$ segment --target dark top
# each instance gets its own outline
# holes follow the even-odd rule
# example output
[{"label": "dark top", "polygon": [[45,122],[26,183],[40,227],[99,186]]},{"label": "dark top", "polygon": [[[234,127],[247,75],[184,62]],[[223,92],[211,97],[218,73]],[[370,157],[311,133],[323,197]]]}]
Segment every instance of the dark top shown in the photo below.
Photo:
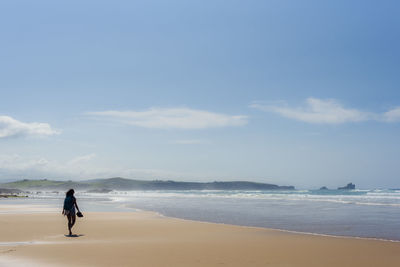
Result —
[{"label": "dark top", "polygon": [[67,196],[64,201],[64,208],[62,209],[67,210],[72,210],[74,208],[75,198],[74,196]]}]

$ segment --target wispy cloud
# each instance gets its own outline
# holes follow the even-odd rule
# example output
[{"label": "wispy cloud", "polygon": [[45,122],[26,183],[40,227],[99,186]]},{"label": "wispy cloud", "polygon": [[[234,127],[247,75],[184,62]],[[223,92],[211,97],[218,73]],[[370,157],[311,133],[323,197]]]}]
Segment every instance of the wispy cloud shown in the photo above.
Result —
[{"label": "wispy cloud", "polygon": [[9,170],[20,171],[25,170],[42,168],[49,164],[49,161],[44,158],[40,157],[32,158],[25,158],[17,154],[8,154],[4,155],[0,155],[0,170]]},{"label": "wispy cloud", "polygon": [[17,154],[9,155],[0,155],[0,171],[10,173],[20,173],[23,175],[35,175],[39,174],[44,175],[65,176],[78,175],[86,172],[91,167],[87,163],[95,157],[94,153],[86,155],[78,156],[70,160],[62,162],[57,161],[53,160],[49,160],[43,157],[30,157],[22,156]]},{"label": "wispy cloud", "polygon": [[57,134],[60,132],[51,128],[51,126],[47,123],[42,123],[34,122],[28,123],[19,121],[11,117],[7,116],[0,116],[0,138],[12,137],[23,136],[47,136]]},{"label": "wispy cloud", "polygon": [[169,128],[186,129],[199,129],[234,126],[242,126],[248,123],[247,116],[241,115],[230,115],[202,110],[199,110],[187,108],[152,108],[142,111],[118,111],[114,110],[86,113],[89,115],[99,118],[106,118],[115,121],[131,125],[148,128],[154,128],[165,129]]},{"label": "wispy cloud", "polygon": [[73,165],[86,162],[91,160],[96,157],[96,154],[94,153],[89,154],[80,156],[78,156],[74,158],[68,162],[66,163],[69,165]]},{"label": "wispy cloud", "polygon": [[383,120],[389,122],[396,122],[400,121],[400,107],[396,107],[388,111],[383,114]]},{"label": "wispy cloud", "polygon": [[284,117],[314,124],[339,124],[349,122],[359,122],[374,119],[379,119],[379,116],[373,113],[361,111],[356,109],[345,107],[335,100],[331,99],[323,100],[325,99],[307,98],[304,106],[296,107],[290,107],[286,105],[266,105],[254,103],[249,106],[264,111],[276,113]]},{"label": "wispy cloud", "polygon": [[2,178],[13,179],[19,179],[23,178],[34,179],[42,178],[59,179],[80,179],[118,177],[148,179],[167,179],[197,177],[192,173],[188,173],[159,169],[152,169],[136,168],[103,164],[95,161],[96,154],[92,153],[90,154],[77,156],[69,160],[63,161],[51,159],[47,159],[44,157],[30,157],[23,155],[13,154],[0,154],[0,182]]}]

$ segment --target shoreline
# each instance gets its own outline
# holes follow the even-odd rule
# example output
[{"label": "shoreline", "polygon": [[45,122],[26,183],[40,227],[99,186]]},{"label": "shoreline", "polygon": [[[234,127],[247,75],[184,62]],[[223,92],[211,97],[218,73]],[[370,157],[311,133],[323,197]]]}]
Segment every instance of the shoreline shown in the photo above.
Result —
[{"label": "shoreline", "polygon": [[134,212],[86,212],[83,219],[77,219],[77,224],[72,231],[79,235],[75,238],[66,237],[66,219],[59,213],[0,214],[0,245],[0,266],[18,266],[18,264],[7,265],[7,260],[15,260],[22,263],[28,260],[40,266],[68,266],[69,255],[74,255],[74,265],[79,266],[186,266],[264,266],[305,266],[309,267],[326,266],[400,266],[400,242],[349,237],[339,237],[300,233],[258,227],[221,224],[168,217],[155,212],[143,211]]},{"label": "shoreline", "polygon": [[400,243],[400,240],[392,239],[388,239],[372,237],[352,236],[327,234],[308,232],[299,231],[291,230],[276,228],[257,226],[253,226],[237,224],[224,223],[220,222],[214,222],[199,220],[181,218],[181,217],[168,216],[156,211],[139,209],[135,208],[133,212],[150,212],[162,217],[181,220],[191,222],[195,222],[209,224],[213,224],[230,226],[234,226],[248,228],[263,229],[276,231],[290,233],[295,234],[299,234],[315,236],[328,237],[336,238],[351,239],[370,240],[396,243]]},{"label": "shoreline", "polygon": [[[330,237],[334,238],[351,239],[369,240],[396,243],[400,243],[400,240],[393,239],[389,239],[373,237],[354,236],[346,235],[339,235],[319,233],[308,232],[277,228],[270,227],[256,226],[238,224],[234,224],[219,222],[215,222],[203,220],[188,219],[180,217],[173,216],[169,216],[165,215],[160,212],[151,210],[146,210],[138,208],[126,207],[126,211],[105,211],[105,213],[133,212],[146,212],[153,213],[158,216],[165,218],[177,219],[190,222],[195,222],[209,224],[214,224],[221,225],[242,227],[247,228],[261,229],[272,230],[277,231],[285,233],[300,234],[313,236]],[[37,213],[50,214],[57,213],[59,209],[56,206],[40,204],[41,205],[11,204],[5,204],[0,203],[0,216],[3,214],[39,214]],[[12,208],[18,207],[18,212],[15,212],[15,210],[11,210],[11,206]],[[4,212],[1,208],[7,207]],[[25,210],[20,211],[22,207]],[[29,213],[26,209],[30,209]]]},{"label": "shoreline", "polygon": [[[238,192],[234,191],[192,192],[174,192],[143,191],[139,192],[123,191],[118,191],[102,194],[97,193],[77,192],[78,202],[81,203],[83,211],[131,211],[136,209],[149,210],[161,213],[166,216],[190,220],[257,227],[310,234],[373,239],[393,241],[400,241],[400,215],[397,208],[392,205],[376,206],[385,203],[400,203],[400,192],[391,194],[385,191],[369,190],[372,191],[362,195],[355,194],[323,195],[303,191],[292,194],[277,195],[269,192]],[[59,208],[62,204],[64,194],[44,191],[40,194],[34,194],[28,199],[4,199],[3,203],[49,204]],[[359,205],[358,203],[369,203],[377,205]]]},{"label": "shoreline", "polygon": [[[396,243],[400,243],[400,240],[393,240],[380,238],[368,237],[346,236],[335,235],[306,232],[290,230],[281,229],[277,228],[263,227],[252,226],[240,225],[223,223],[219,223],[204,221],[185,219],[177,217],[171,217],[160,214],[162,216],[166,218],[170,218],[182,220],[190,222],[196,222],[200,223],[213,224],[239,227],[257,229],[262,229],[281,232],[285,233],[294,234],[306,235],[332,238],[347,239],[354,239],[365,240],[378,241]],[[158,214],[160,213],[156,212],[154,213]],[[152,211],[147,211],[150,212],[154,212]]]},{"label": "shoreline", "polygon": [[[368,237],[347,236],[324,234],[318,233],[289,230],[276,228],[264,227],[253,226],[234,224],[213,222],[207,221],[188,219],[178,217],[168,216],[156,211],[139,209],[133,209],[135,210],[125,212],[128,213],[135,213],[136,212],[151,213],[159,217],[169,219],[175,219],[189,222],[215,225],[230,226],[245,228],[253,229],[266,230],[276,231],[285,233],[305,235],[325,237],[331,238],[348,239],[353,239],[366,240],[387,242],[396,243],[400,243],[400,240],[393,240],[380,238]],[[48,211],[38,210],[27,212],[0,212],[0,216],[3,214],[26,214],[24,215],[33,214],[54,214],[55,210],[51,210],[54,208],[50,206]],[[119,211],[108,211],[102,213],[122,213]],[[36,242],[34,241],[25,241],[28,242]],[[0,246],[2,246],[1,243],[0,241]]]},{"label": "shoreline", "polygon": [[276,228],[256,226],[252,226],[236,224],[223,223],[198,220],[191,219],[187,219],[179,217],[167,216],[161,213],[156,211],[148,210],[136,209],[136,211],[141,212],[150,212],[162,217],[181,220],[191,222],[220,225],[233,226],[246,228],[263,229],[281,232],[295,234],[315,236],[348,239],[355,239],[366,240],[379,241],[395,243],[400,243],[400,240],[394,240],[381,238],[369,237],[348,236],[342,235],[321,234],[321,233],[306,232]]}]

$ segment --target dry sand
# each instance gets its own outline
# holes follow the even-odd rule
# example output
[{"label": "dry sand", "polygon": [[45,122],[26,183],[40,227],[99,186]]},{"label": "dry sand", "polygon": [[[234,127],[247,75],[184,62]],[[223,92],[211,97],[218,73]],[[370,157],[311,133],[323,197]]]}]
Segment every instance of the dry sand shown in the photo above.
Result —
[{"label": "dry sand", "polygon": [[317,266],[373,266],[396,267],[400,266],[400,243],[394,242],[348,238],[341,238],[291,233],[266,229],[197,222],[163,217],[150,212],[112,213],[85,213],[85,218],[77,218],[77,223],[73,230],[77,237],[66,237],[66,219],[60,213],[0,214],[0,266],[84,266],[186,266],[298,266],[312,267]]}]

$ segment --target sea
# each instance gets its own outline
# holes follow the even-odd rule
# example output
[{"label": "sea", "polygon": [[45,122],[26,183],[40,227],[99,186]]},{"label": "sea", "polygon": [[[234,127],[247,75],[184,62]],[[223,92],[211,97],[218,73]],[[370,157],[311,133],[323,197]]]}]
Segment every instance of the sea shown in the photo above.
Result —
[{"label": "sea", "polygon": [[[77,192],[75,196],[82,211],[93,211],[116,212],[121,211],[136,212],[140,210],[153,211],[165,216],[198,221],[246,226],[270,228],[311,234],[380,239],[395,241],[400,241],[400,190],[302,190],[280,191],[216,190],[170,191],[112,191],[108,193],[97,193]],[[64,192],[45,192],[31,192],[28,198],[10,199],[1,199],[0,204],[14,204],[47,205],[59,208],[61,214]]]}]

